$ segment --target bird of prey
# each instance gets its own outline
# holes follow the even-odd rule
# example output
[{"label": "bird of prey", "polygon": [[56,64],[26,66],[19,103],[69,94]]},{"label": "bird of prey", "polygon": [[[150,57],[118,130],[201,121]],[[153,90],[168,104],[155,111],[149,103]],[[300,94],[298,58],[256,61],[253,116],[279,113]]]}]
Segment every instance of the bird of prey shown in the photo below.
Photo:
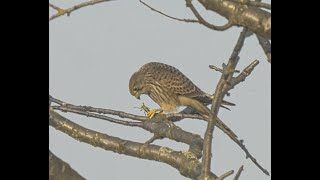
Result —
[{"label": "bird of prey", "polygon": [[[129,83],[129,89],[130,93],[138,99],[140,99],[140,95],[145,94],[149,96],[153,101],[157,103],[160,107],[159,109],[154,109],[149,111],[147,115],[150,119],[154,116],[156,112],[175,112],[178,106],[187,106],[192,108],[196,110],[200,114],[208,116],[210,111],[206,105],[211,104],[213,96],[204,92],[199,88],[189,79],[181,72],[177,69],[169,65],[163,63],[157,62],[151,62],[144,65],[136,72],[131,76]],[[222,107],[227,108],[223,106],[224,105],[229,105],[234,106],[234,104],[226,101],[223,101]]]},{"label": "bird of prey", "polygon": [[[172,112],[176,111],[177,107],[181,106],[185,106],[190,107],[194,109],[202,115],[209,116],[210,111],[207,105],[212,103],[213,95],[208,94],[204,92],[199,88],[189,79],[181,72],[177,69],[169,65],[163,63],[157,62],[151,62],[144,65],[136,72],[131,76],[129,83],[129,90],[132,96],[134,96],[138,99],[140,99],[140,95],[144,94],[149,96],[153,101],[157,103],[160,107],[159,109],[148,110],[147,115],[150,119],[154,116],[156,112]],[[237,136],[230,128],[219,119],[217,119],[217,127],[223,131],[236,138]],[[227,109],[224,105],[234,106],[235,104],[225,101],[223,101],[221,106]]]}]

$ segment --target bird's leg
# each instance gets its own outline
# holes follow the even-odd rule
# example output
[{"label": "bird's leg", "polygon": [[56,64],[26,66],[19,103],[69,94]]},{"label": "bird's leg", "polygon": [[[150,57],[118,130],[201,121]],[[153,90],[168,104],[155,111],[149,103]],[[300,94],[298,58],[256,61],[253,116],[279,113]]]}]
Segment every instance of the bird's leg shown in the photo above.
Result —
[{"label": "bird's leg", "polygon": [[160,113],[164,111],[160,108],[156,109],[151,109],[150,111],[150,108],[146,106],[145,106],[144,102],[141,107],[147,114],[145,115],[150,119],[152,119],[155,115],[157,112],[161,112]]}]

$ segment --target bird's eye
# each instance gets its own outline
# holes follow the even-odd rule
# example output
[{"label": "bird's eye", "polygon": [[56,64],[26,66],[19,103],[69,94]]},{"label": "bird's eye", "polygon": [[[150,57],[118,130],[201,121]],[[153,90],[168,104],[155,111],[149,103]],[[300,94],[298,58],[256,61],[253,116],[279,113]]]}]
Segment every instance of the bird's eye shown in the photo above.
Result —
[{"label": "bird's eye", "polygon": [[138,89],[139,88],[135,87],[134,86],[133,91],[137,91]]}]

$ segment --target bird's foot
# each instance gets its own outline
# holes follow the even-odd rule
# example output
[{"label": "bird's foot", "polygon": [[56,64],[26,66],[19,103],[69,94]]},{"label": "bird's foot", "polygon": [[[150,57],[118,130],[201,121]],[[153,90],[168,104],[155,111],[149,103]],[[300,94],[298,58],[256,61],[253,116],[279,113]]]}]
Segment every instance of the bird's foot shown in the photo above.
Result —
[{"label": "bird's foot", "polygon": [[151,109],[151,111],[149,107],[148,107],[143,103],[141,107],[141,109],[143,109],[145,111],[146,115],[149,119],[152,119],[158,111],[161,112],[163,111],[160,109]]},{"label": "bird's foot", "polygon": [[153,109],[147,112],[147,117],[150,119],[152,119],[155,115],[157,111],[160,111],[157,109]]}]

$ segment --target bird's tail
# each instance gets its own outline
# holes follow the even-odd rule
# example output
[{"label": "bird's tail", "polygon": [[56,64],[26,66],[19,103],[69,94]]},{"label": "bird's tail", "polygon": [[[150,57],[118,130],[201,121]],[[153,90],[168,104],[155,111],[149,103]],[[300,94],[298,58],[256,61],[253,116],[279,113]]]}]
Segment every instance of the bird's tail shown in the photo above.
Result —
[{"label": "bird's tail", "polygon": [[234,106],[235,106],[235,104],[224,100],[222,100],[221,108],[222,107],[226,109],[231,110],[227,107],[223,105]]},{"label": "bird's tail", "polygon": [[[206,94],[206,96],[200,99],[199,98],[200,102],[201,102],[207,105],[211,104],[214,97],[214,95]],[[231,110],[227,107],[225,106],[235,106],[236,104],[223,100],[222,101],[221,107],[225,108],[226,109]]]}]

